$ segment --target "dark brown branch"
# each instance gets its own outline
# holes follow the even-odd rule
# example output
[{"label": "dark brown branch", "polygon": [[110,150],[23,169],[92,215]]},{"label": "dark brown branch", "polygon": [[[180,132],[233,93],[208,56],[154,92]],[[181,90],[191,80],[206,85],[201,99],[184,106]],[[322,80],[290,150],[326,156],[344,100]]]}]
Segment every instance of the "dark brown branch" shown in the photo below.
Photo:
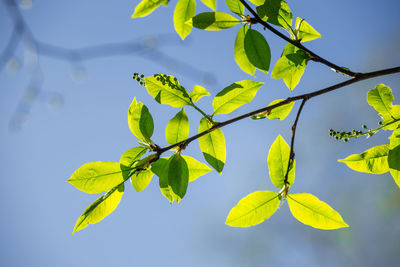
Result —
[{"label": "dark brown branch", "polygon": [[287,170],[285,175],[284,182],[285,187],[289,187],[288,180],[289,172],[294,160],[295,155],[294,152],[294,144],[297,126],[299,118],[305,104],[308,99],[309,98],[303,98],[303,99],[300,106],[298,111],[294,122],[291,129],[291,135],[292,133],[290,148],[288,163]]},{"label": "dark brown branch", "polygon": [[215,124],[209,129],[193,136],[187,139],[169,146],[164,147],[156,151],[160,155],[165,152],[176,147],[187,146],[191,142],[217,129],[254,115],[260,113],[265,112],[269,112],[274,109],[294,101],[303,100],[307,100],[314,97],[336,90],[343,87],[360,81],[377,77],[396,73],[400,73],[400,66],[393,68],[387,69],[366,73],[359,74],[357,77],[351,79],[344,82],[339,83],[317,91],[288,98],[276,104],[258,109],[231,119]]},{"label": "dark brown branch", "polygon": [[307,48],[302,44],[299,41],[293,40],[280,32],[273,27],[268,23],[262,20],[254,9],[244,0],[239,0],[254,17],[253,21],[259,23],[267,29],[282,39],[301,49],[305,51],[311,56],[311,60],[318,62],[319,62],[330,67],[336,71],[342,73],[343,73],[352,77],[356,77],[360,73],[356,73],[349,70],[341,67],[321,57],[312,51]]}]

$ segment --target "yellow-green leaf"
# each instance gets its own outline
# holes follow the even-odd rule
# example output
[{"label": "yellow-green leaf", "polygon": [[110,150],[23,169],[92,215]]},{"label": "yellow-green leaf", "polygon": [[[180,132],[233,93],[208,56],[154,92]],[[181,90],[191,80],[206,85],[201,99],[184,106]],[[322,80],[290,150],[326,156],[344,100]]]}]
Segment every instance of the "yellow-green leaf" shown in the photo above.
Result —
[{"label": "yellow-green leaf", "polygon": [[91,194],[95,194],[104,192],[109,190],[116,186],[125,181],[125,180],[120,167],[120,163],[114,162],[104,162],[101,161],[97,162],[93,162],[82,165],[79,169],[77,169],[67,181],[73,185],[78,189],[86,193]]},{"label": "yellow-green leaf", "polygon": [[150,183],[153,176],[153,172],[149,169],[144,169],[146,170],[141,170],[134,173],[133,174],[131,177],[131,183],[134,188],[137,192],[140,192],[144,190],[149,184]]},{"label": "yellow-green leaf", "polygon": [[280,201],[279,197],[279,193],[268,191],[257,191],[250,194],[240,200],[236,206],[232,208],[226,220],[226,224],[230,226],[237,227],[247,227],[255,225],[261,223],[267,219],[278,209]]},{"label": "yellow-green leaf", "polygon": [[171,105],[173,107],[182,107],[186,105],[190,105],[191,103],[190,98],[186,89],[179,84],[178,80],[174,77],[169,75],[161,74],[158,74],[145,78],[145,85],[148,92],[158,103]]},{"label": "yellow-green leaf", "polygon": [[379,84],[373,89],[368,92],[367,96],[367,100],[368,104],[372,106],[379,114],[384,120],[390,120],[394,119],[394,117],[392,111],[392,103],[394,99],[391,89],[383,84]]},{"label": "yellow-green leaf", "polygon": [[216,0],[201,0],[205,5],[214,11],[216,11]]},{"label": "yellow-green leaf", "polygon": [[245,47],[245,42],[244,44],[246,34],[249,29],[246,25],[243,25],[238,32],[235,40],[234,51],[234,57],[236,62],[241,69],[245,72],[253,76],[255,72],[256,68],[249,60],[246,54]]},{"label": "yellow-green leaf", "polygon": [[72,234],[87,227],[90,224],[94,224],[99,222],[107,216],[113,211],[115,210],[119,203],[121,199],[124,192],[124,185],[123,183],[113,188],[90,205],[78,219],[74,228]]},{"label": "yellow-green leaf", "polygon": [[140,147],[134,147],[124,152],[121,156],[120,160],[120,164],[125,166],[128,167],[132,167],[135,162],[136,162],[146,153],[147,149],[147,148],[138,146]]},{"label": "yellow-green leaf", "polygon": [[[199,138],[199,142],[200,148],[203,154],[205,159],[215,170],[221,174],[225,163],[226,158],[226,154],[225,139],[222,130],[219,128]],[[206,118],[202,118],[200,122],[199,129],[198,133],[200,133],[209,129],[213,126]]]},{"label": "yellow-green leaf", "polygon": [[300,49],[289,43],[285,47],[280,59],[276,63],[271,73],[271,77],[275,79],[283,79],[287,87],[292,90],[296,87],[300,80],[303,74],[309,57],[307,53]]},{"label": "yellow-green leaf", "polygon": [[239,15],[243,15],[244,13],[244,5],[239,1],[241,0],[225,0],[226,3],[229,9],[234,13],[235,13]]},{"label": "yellow-green leaf", "polygon": [[184,108],[182,108],[168,123],[166,129],[166,139],[169,144],[174,144],[184,140],[188,138],[189,132],[189,120],[185,112]]},{"label": "yellow-green leaf", "polygon": [[141,102],[137,102],[135,97],[132,102],[129,108],[128,115],[128,124],[131,131],[137,138],[146,143],[151,143],[151,137],[153,133],[154,129],[154,124],[153,119],[147,107]]},{"label": "yellow-green leaf", "polygon": [[383,145],[379,145],[369,149],[364,152],[360,154],[354,154],[344,159],[338,160],[339,162],[343,162],[350,168],[356,171],[361,172],[376,174],[381,174],[389,171],[388,161],[389,145],[385,144]]},{"label": "yellow-green leaf", "polygon": [[390,172],[394,180],[399,187],[400,189],[400,128],[399,128],[395,130],[394,130],[390,138],[390,150],[388,156],[388,164]]},{"label": "yellow-green leaf", "polygon": [[239,20],[229,14],[221,12],[205,12],[199,14],[195,16],[190,20],[189,19],[188,23],[192,23],[193,26],[199,29],[202,29],[210,31],[217,31],[227,29],[232,27],[239,23]]},{"label": "yellow-green leaf", "polygon": [[[280,135],[278,136],[270,148],[267,161],[269,169],[269,175],[272,182],[276,187],[281,188],[284,186],[284,181],[287,170],[290,151],[290,147]],[[295,177],[295,160],[293,160],[293,164],[291,164],[289,172],[287,181],[290,186],[294,183]]]},{"label": "yellow-green leaf", "polygon": [[268,73],[269,68],[270,64],[271,56],[270,48],[264,36],[256,30],[248,29],[245,35],[244,42],[244,47],[246,55],[251,64],[255,66],[258,69],[266,73]]},{"label": "yellow-green leaf", "polygon": [[169,0],[142,0],[136,7],[134,13],[133,12],[132,18],[138,17],[142,17],[146,16],[152,12],[161,5],[161,4],[166,6],[168,4]]},{"label": "yellow-green leaf", "polygon": [[259,89],[263,84],[262,82],[257,82],[249,80],[242,80],[244,81],[239,81],[232,84],[225,88],[216,95],[212,103],[214,110],[214,115],[221,114],[227,114],[238,108],[243,105],[249,102],[254,98],[256,94]]},{"label": "yellow-green leaf", "polygon": [[290,210],[294,217],[301,222],[312,227],[320,229],[329,230],[341,228],[348,226],[343,220],[340,214],[329,206],[328,204],[320,200],[316,197],[311,194],[305,193],[299,193],[295,194],[291,194],[287,195],[287,198]]},{"label": "yellow-green leaf", "polygon": [[189,97],[191,98],[193,102],[197,102],[198,101],[204,96],[209,96],[210,94],[205,88],[199,85],[194,85],[193,90],[189,93]]},{"label": "yellow-green leaf", "polygon": [[182,40],[190,33],[192,29],[192,25],[187,23],[185,23],[195,15],[196,4],[195,0],[178,0],[178,1],[175,8],[174,15],[174,26],[176,31],[180,36]]},{"label": "yellow-green leaf", "polygon": [[[263,112],[252,116],[251,118],[254,119],[263,119],[268,116],[268,119],[276,119],[283,120],[288,116],[292,109],[294,105],[294,102],[290,102],[287,104],[285,104],[274,109],[268,112]],[[286,99],[278,99],[273,101],[267,106],[271,106],[279,103],[285,100]]]},{"label": "yellow-green leaf", "polygon": [[310,41],[322,37],[320,33],[319,33],[309,24],[303,19],[299,18],[296,19],[295,28],[295,32],[297,32],[297,38],[303,42]]},{"label": "yellow-green leaf", "polygon": [[266,0],[249,0],[250,2],[257,6],[263,5],[265,1]]}]

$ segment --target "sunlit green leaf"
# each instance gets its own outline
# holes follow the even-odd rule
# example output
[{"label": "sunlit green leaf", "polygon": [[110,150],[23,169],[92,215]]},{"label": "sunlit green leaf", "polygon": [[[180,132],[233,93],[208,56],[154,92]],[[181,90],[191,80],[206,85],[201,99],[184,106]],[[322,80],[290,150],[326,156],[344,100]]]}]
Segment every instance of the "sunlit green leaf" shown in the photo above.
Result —
[{"label": "sunlit green leaf", "polygon": [[[192,157],[185,155],[181,155],[184,159],[186,162],[188,168],[189,174],[189,182],[195,181],[195,180],[201,176],[206,174],[212,170],[204,163],[198,161]],[[168,158],[160,158],[157,162],[153,163],[151,169],[156,175],[160,177],[163,173],[165,164],[167,164],[168,160]]]},{"label": "sunlit green leaf", "polygon": [[310,194],[306,193],[298,193],[296,194],[289,194],[287,198],[290,210],[294,217],[301,222],[305,224],[315,228],[328,230],[342,228],[348,226],[343,220],[340,214],[329,206],[328,204],[320,200],[316,197]]},{"label": "sunlit green leaf", "polygon": [[301,50],[289,43],[288,43],[285,48],[280,59],[276,63],[271,73],[271,77],[275,79],[280,79],[282,78],[289,89],[292,90],[296,87],[300,80],[303,74],[309,57],[305,51]]},{"label": "sunlit green leaf", "polygon": [[355,154],[351,155],[347,158],[338,160],[339,162],[343,162],[350,168],[356,171],[361,172],[376,174],[381,174],[389,171],[388,161],[389,145],[385,144],[383,145],[379,145],[369,149],[364,152],[360,154]]},{"label": "sunlit green leaf", "polygon": [[387,125],[382,128],[385,130],[394,130],[400,127],[400,105],[392,105],[391,112],[391,116],[387,116],[383,117],[382,121],[383,125]]},{"label": "sunlit green leaf", "polygon": [[[288,167],[288,163],[290,151],[290,147],[280,135],[278,136],[272,145],[269,151],[267,162],[268,162],[269,174],[270,178],[272,182],[276,187],[281,188],[284,186],[284,181],[285,177]],[[289,172],[287,181],[289,185],[293,185],[295,178],[295,162],[293,159],[293,164],[291,164]]]},{"label": "sunlit green leaf", "polygon": [[390,172],[394,180],[399,187],[400,187],[400,128],[399,128],[395,130],[394,130],[390,138],[390,150],[388,154],[388,163]]},{"label": "sunlit green leaf", "polygon": [[238,108],[243,105],[249,102],[254,98],[256,94],[259,89],[263,84],[262,82],[257,82],[249,80],[242,80],[244,81],[239,81],[232,84],[225,88],[216,95],[212,103],[214,110],[214,115],[221,114],[227,114]]},{"label": "sunlit green leaf", "polygon": [[320,33],[319,33],[309,24],[303,19],[297,17],[295,25],[295,30],[297,33],[297,38],[303,42],[310,41],[322,37]]},{"label": "sunlit green leaf", "polygon": [[255,72],[256,68],[249,60],[246,54],[245,49],[245,42],[244,44],[246,32],[250,29],[245,25],[243,25],[238,32],[236,38],[234,48],[234,54],[235,60],[239,67],[245,72],[253,76]]},{"label": "sunlit green leaf", "polygon": [[188,138],[189,132],[189,120],[185,112],[184,108],[182,108],[168,123],[166,129],[166,139],[169,144],[174,144],[184,140]]},{"label": "sunlit green leaf", "polygon": [[[254,119],[262,119],[266,117],[268,117],[268,119],[276,119],[283,120],[288,116],[292,109],[294,105],[294,102],[290,102],[287,104],[285,104],[274,109],[268,112],[263,112],[252,116],[251,118]],[[286,99],[278,99],[273,101],[267,106],[271,106],[279,103],[285,100]]]},{"label": "sunlit green leaf", "polygon": [[[199,138],[199,142],[200,148],[203,154],[205,159],[215,170],[221,174],[225,163],[226,158],[226,154],[225,139],[222,130],[219,128]],[[200,122],[199,129],[199,133],[200,133],[209,129],[213,126],[206,118],[202,118]]]},{"label": "sunlit green leaf", "polygon": [[182,156],[186,162],[189,172],[189,182],[195,181],[195,180],[201,176],[206,174],[212,170],[204,163],[198,161],[192,157],[186,155],[182,155]]},{"label": "sunlit green leaf", "polygon": [[146,16],[152,12],[161,5],[161,4],[166,6],[169,1],[170,0],[142,0],[136,7],[134,13],[133,12],[132,18],[138,17],[142,17]]},{"label": "sunlit green leaf", "polygon": [[199,14],[195,16],[190,20],[187,22],[189,23],[191,22],[193,26],[199,29],[202,29],[210,31],[215,31],[227,29],[232,27],[239,23],[239,20],[229,14],[221,12],[205,12]]},{"label": "sunlit green leaf", "polygon": [[145,85],[148,92],[158,103],[171,105],[173,107],[182,107],[186,105],[191,105],[190,98],[186,89],[180,85],[178,81],[175,77],[168,75],[161,74],[157,74],[152,76],[145,78]]},{"label": "sunlit green leaf", "polygon": [[113,188],[90,205],[78,219],[74,228],[72,234],[87,227],[90,224],[94,224],[99,222],[107,216],[113,211],[115,210],[119,203],[121,199],[124,192],[124,185],[123,183]]},{"label": "sunlit green leaf", "polygon": [[124,152],[121,156],[120,160],[120,164],[125,166],[127,167],[131,167],[137,161],[146,153],[147,149],[148,148],[140,147],[134,147]]},{"label": "sunlit green leaf", "polygon": [[209,96],[210,94],[205,88],[199,85],[194,85],[193,90],[191,91],[189,95],[193,102],[197,102],[198,101],[204,96]]},{"label": "sunlit green leaf", "polygon": [[205,5],[214,11],[216,11],[216,0],[201,0]]},{"label": "sunlit green leaf", "polygon": [[120,163],[114,162],[105,162],[100,161],[96,162],[93,162],[82,165],[79,169],[77,169],[67,181],[73,185],[78,189],[86,193],[91,194],[95,194],[104,192],[109,190],[116,186],[125,181],[125,180],[120,167]]},{"label": "sunlit green leaf", "polygon": [[245,35],[244,42],[244,46],[246,55],[251,64],[263,72],[268,73],[269,68],[270,64],[271,56],[270,48],[266,40],[262,34],[255,30],[248,29]]},{"label": "sunlit green leaf", "polygon": [[134,188],[137,192],[140,192],[144,190],[149,184],[150,183],[153,176],[153,172],[149,169],[144,169],[146,170],[141,170],[134,173],[133,174],[131,177],[131,183]]},{"label": "sunlit green leaf", "polygon": [[146,143],[151,143],[151,137],[153,133],[154,127],[153,119],[147,107],[141,102],[137,102],[135,97],[132,102],[129,108],[128,115],[128,121],[129,127],[132,133],[139,139]]},{"label": "sunlit green leaf", "polygon": [[257,6],[259,6],[263,4],[264,4],[265,0],[249,0],[250,2]]},{"label": "sunlit green leaf", "polygon": [[288,5],[285,1],[281,0],[267,0],[260,6],[256,8],[258,14],[261,18],[263,20],[281,27],[286,28],[290,28],[292,24],[292,14],[290,9]]},{"label": "sunlit green leaf", "polygon": [[367,95],[367,98],[368,104],[372,106],[379,114],[383,119],[387,120],[391,120],[394,118],[392,110],[392,103],[394,99],[394,97],[390,88],[382,84],[378,84],[374,89],[369,91]]},{"label": "sunlit green leaf", "polygon": [[244,13],[244,5],[239,1],[241,0],[225,0],[226,3],[229,9],[234,13],[235,13],[239,15],[243,15]]},{"label": "sunlit green leaf", "polygon": [[192,25],[185,22],[192,18],[195,14],[196,4],[195,0],[178,0],[174,13],[174,26],[176,31],[180,36],[183,40],[190,33],[192,29]]},{"label": "sunlit green leaf", "polygon": [[172,204],[175,198],[175,194],[173,193],[168,181],[169,163],[170,163],[169,158],[161,158],[151,164],[151,171],[159,177],[159,184],[161,193],[166,197],[171,204]]},{"label": "sunlit green leaf", "polygon": [[230,226],[237,227],[247,227],[255,225],[261,223],[267,219],[278,209],[280,201],[279,197],[279,193],[268,191],[257,191],[250,194],[240,200],[236,206],[232,208],[226,220],[226,224]]}]

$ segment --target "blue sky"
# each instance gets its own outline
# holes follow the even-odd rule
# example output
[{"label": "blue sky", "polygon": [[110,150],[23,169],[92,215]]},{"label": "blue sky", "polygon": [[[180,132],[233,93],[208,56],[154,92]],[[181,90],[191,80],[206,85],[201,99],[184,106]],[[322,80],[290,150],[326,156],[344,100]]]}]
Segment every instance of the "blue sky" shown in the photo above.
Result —
[{"label": "blue sky", "polygon": [[[279,264],[305,266],[372,266],[392,264],[400,259],[399,235],[400,192],[389,175],[372,176],[351,171],[336,160],[388,141],[388,133],[382,133],[367,140],[362,138],[346,143],[336,141],[329,137],[329,129],[346,130],[359,129],[363,123],[373,128],[379,119],[376,113],[366,102],[366,92],[379,83],[384,83],[393,89],[396,104],[400,103],[400,78],[395,75],[364,81],[308,102],[300,119],[296,141],[296,182],[291,191],[312,193],[338,210],[351,228],[327,232],[314,229],[295,221],[286,204],[267,221],[257,226],[245,229],[230,228],[224,224],[228,212],[244,196],[258,190],[275,190],[268,177],[267,151],[278,134],[289,140],[294,113],[284,121],[245,120],[224,129],[227,146],[227,162],[222,175],[212,172],[190,184],[187,195],[179,205],[170,206],[167,200],[160,194],[156,177],[145,191],[137,193],[127,184],[124,196],[117,210],[99,224],[92,225],[72,236],[72,230],[77,218],[96,197],[79,191],[65,181],[82,164],[93,161],[118,161],[121,153],[137,144],[127,125],[127,110],[134,96],[149,107],[156,124],[154,138],[161,145],[166,145],[164,128],[176,112],[172,107],[157,104],[145,90],[131,79],[134,72],[146,74],[161,73],[175,75],[189,91],[196,84],[204,86],[214,95],[233,82],[252,78],[265,84],[251,103],[219,119],[226,119],[266,105],[273,100],[316,90],[346,79],[317,63],[309,63],[299,86],[291,93],[280,80],[274,80],[259,71],[254,78],[241,71],[233,60],[233,44],[238,27],[219,32],[208,32],[194,29],[186,41],[180,41],[174,30],[172,17],[175,1],[144,18],[130,19],[138,1],[34,1],[32,8],[21,8],[21,13],[37,41],[67,49],[77,49],[106,44],[127,44],[128,52],[119,54],[115,46],[100,50],[109,56],[69,61],[40,54],[36,57],[26,36],[19,43],[11,60],[0,72],[0,178],[1,245],[0,266],[7,266],[275,266]],[[287,1],[294,15],[305,18],[324,38],[306,43],[309,48],[339,65],[363,72],[396,66],[400,64],[399,2],[395,0],[375,1]],[[12,32],[13,25],[4,0],[0,2],[0,51],[4,50]],[[266,38],[272,50],[272,68],[286,43],[256,25]],[[195,135],[200,116],[192,110],[187,110],[191,120],[190,133]],[[199,160],[203,159],[196,141],[184,151]],[[211,112],[211,97],[199,101],[202,108]],[[198,0],[196,13],[209,10]],[[218,0],[218,11],[227,11],[225,2]]]}]

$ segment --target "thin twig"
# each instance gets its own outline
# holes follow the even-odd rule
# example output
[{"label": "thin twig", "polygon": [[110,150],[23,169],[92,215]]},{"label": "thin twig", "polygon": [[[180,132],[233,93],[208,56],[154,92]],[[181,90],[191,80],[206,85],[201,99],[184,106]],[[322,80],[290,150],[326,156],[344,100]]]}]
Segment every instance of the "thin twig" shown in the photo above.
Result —
[{"label": "thin twig", "polygon": [[254,17],[253,22],[255,22],[259,23],[267,29],[282,39],[301,49],[305,51],[311,56],[311,60],[318,62],[319,62],[330,67],[336,71],[342,73],[343,73],[352,77],[356,77],[361,74],[360,73],[356,73],[345,68],[343,68],[323,58],[307,48],[302,44],[299,41],[293,40],[280,32],[273,27],[268,23],[262,20],[254,9],[244,0],[239,0]]}]

